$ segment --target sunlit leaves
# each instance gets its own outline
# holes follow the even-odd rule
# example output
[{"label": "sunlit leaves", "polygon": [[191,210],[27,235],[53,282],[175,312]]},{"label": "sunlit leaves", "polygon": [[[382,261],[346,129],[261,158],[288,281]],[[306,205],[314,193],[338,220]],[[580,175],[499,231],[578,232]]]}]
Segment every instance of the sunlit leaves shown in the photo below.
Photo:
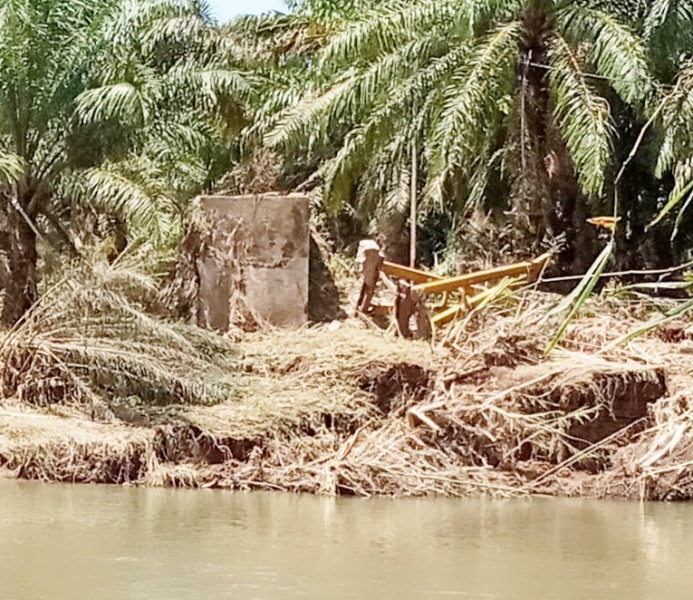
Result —
[{"label": "sunlit leaves", "polygon": [[633,30],[605,11],[588,8],[573,2],[556,13],[558,27],[569,43],[576,44],[586,42],[588,52],[598,74],[606,78],[623,100],[631,104],[642,103],[650,91],[652,83],[646,57],[645,47]]},{"label": "sunlit leaves", "polygon": [[[649,70],[647,49],[630,25],[636,23],[640,9],[633,6],[614,8],[605,2],[530,2],[522,0],[425,0],[413,3],[397,0],[369,3],[363,10],[340,17],[331,12],[331,31],[301,98],[264,120],[267,143],[311,155],[336,143],[339,149],[317,170],[324,183],[324,202],[329,207],[384,206],[370,195],[395,199],[409,165],[412,143],[416,140],[424,191],[423,210],[457,210],[473,206],[484,200],[489,177],[504,177],[512,167],[513,133],[526,118],[519,97],[518,60],[541,61],[530,68],[545,70],[549,97],[542,127],[560,134],[573,163],[572,168],[584,193],[595,199],[602,197],[612,161],[613,114],[605,97],[615,92],[621,101],[642,112],[656,93]],[[440,68],[441,77],[411,85],[420,76],[448,63],[452,69]],[[534,151],[551,153],[553,140],[540,142]],[[538,54],[532,46],[539,38],[544,46]]]},{"label": "sunlit leaves", "polygon": [[358,125],[348,133],[343,145],[333,160],[327,162],[321,170],[325,183],[327,205],[336,210],[347,203],[351,189],[353,174],[366,171],[362,182],[364,202],[374,204],[373,194],[387,194],[392,185],[399,185],[402,164],[409,158],[411,140],[421,136],[432,116],[432,111],[436,105],[434,92],[445,84],[456,70],[460,68],[470,51],[467,47],[461,46],[443,55],[399,84],[390,96]]},{"label": "sunlit leaves", "polygon": [[513,68],[518,50],[522,28],[520,22],[510,22],[497,29],[484,39],[470,56],[468,61],[455,75],[452,85],[446,90],[444,106],[433,128],[430,155],[431,171],[428,192],[433,201],[440,205],[444,204],[444,184],[455,172],[462,172],[470,180],[475,171],[486,167],[488,156],[484,151],[488,132],[498,127],[498,100],[512,91],[514,83]]},{"label": "sunlit leaves", "polygon": [[24,174],[25,170],[25,166],[21,158],[15,155],[7,153],[0,152],[0,186],[14,183],[20,180]]},{"label": "sunlit leaves", "polygon": [[554,111],[557,125],[560,130],[576,169],[580,185],[585,193],[592,198],[599,197],[603,188],[605,173],[610,163],[611,149],[611,139],[614,132],[611,122],[610,108],[605,99],[599,95],[585,75],[584,66],[564,39],[560,37],[555,37],[551,48],[550,75],[551,88],[555,103]]},{"label": "sunlit leaves", "polygon": [[83,123],[92,123],[113,120],[126,123],[134,123],[143,124],[147,119],[150,112],[149,99],[134,84],[123,82],[87,90],[76,99],[77,105],[77,115]]},{"label": "sunlit leaves", "polygon": [[371,11],[367,11],[358,19],[346,25],[343,31],[330,41],[321,56],[322,69],[343,67],[353,65],[355,61],[365,61],[372,60],[382,55],[394,52],[397,48],[413,39],[428,35],[433,29],[449,26],[454,20],[460,5],[459,0],[424,0],[412,3],[405,0],[392,0]]},{"label": "sunlit leaves", "polygon": [[180,218],[185,202],[223,176],[229,165],[233,132],[238,132],[244,123],[246,103],[251,100],[257,80],[247,76],[224,50],[225,35],[213,23],[205,2],[197,0],[9,0],[0,4],[0,184],[11,183],[28,176],[37,179],[45,193],[35,210],[51,212],[51,201],[61,207],[90,204],[125,221],[131,234],[148,236],[165,229],[163,224],[175,214]]},{"label": "sunlit leaves", "polygon": [[91,205],[101,211],[120,216],[139,233],[149,238],[158,238],[166,228],[167,221],[172,215],[171,202],[163,189],[156,185],[157,178],[144,173],[138,177],[131,173],[127,176],[119,169],[112,166],[82,170],[73,174],[63,182],[63,192],[70,195],[75,201]]}]

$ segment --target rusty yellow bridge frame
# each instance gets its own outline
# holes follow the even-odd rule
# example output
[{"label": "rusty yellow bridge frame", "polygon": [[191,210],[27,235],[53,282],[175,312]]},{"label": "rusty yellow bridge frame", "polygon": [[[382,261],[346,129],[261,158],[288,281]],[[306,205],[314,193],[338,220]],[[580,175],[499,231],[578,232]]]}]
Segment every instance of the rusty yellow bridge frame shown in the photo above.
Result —
[{"label": "rusty yellow bridge frame", "polygon": [[[363,261],[364,280],[357,309],[364,314],[394,314],[401,334],[411,338],[410,317],[417,316],[417,337],[428,337],[432,327],[437,327],[478,306],[505,288],[531,283],[536,280],[549,261],[551,254],[547,253],[533,259],[512,264],[450,277],[443,277],[427,271],[408,267],[384,260],[378,248],[376,252],[367,253]],[[373,304],[372,299],[377,282],[380,278],[384,279],[390,288],[397,293],[393,304]],[[442,302],[428,308],[425,304],[425,298],[432,295],[442,295]],[[456,300],[452,302],[453,294]]]}]

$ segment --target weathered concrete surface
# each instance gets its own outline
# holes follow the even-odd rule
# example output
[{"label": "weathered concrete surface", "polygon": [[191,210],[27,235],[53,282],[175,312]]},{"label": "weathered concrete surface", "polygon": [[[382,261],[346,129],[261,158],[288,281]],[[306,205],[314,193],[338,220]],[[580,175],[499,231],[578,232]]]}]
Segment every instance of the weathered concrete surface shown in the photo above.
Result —
[{"label": "weathered concrete surface", "polygon": [[199,258],[197,268],[199,279],[199,323],[218,330],[226,330],[234,319],[233,313],[239,300],[244,302],[253,314],[274,325],[285,327],[297,327],[306,323],[309,288],[309,202],[307,196],[266,194],[233,197],[219,196],[206,196],[198,199],[198,206],[204,220],[213,229]]}]

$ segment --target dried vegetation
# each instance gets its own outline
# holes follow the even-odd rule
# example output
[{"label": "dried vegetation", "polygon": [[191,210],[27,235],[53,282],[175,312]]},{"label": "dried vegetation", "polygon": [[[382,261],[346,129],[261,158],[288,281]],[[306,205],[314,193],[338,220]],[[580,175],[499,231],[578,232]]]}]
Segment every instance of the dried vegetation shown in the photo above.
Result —
[{"label": "dried vegetation", "polygon": [[128,402],[133,405],[200,404],[213,404],[232,398],[235,387],[231,376],[232,346],[225,338],[157,316],[158,304],[155,282],[126,264],[112,266],[105,263],[94,266],[78,265],[69,277],[56,282],[16,327],[6,333],[0,345],[0,392],[4,398],[14,398],[29,405],[46,407],[67,402],[88,407],[94,413],[120,402]]},{"label": "dried vegetation", "polygon": [[669,306],[656,301],[616,296],[608,291],[589,302],[570,327],[557,352],[543,356],[561,318],[548,316],[556,298],[530,289],[507,296],[436,333],[433,343],[402,340],[355,319],[293,331],[262,330],[222,337],[163,319],[154,288],[124,268],[104,267],[87,272],[79,284],[72,280],[57,284],[19,327],[7,333],[0,350],[3,403],[0,409],[0,465],[8,475],[37,479],[276,490],[333,494],[402,496],[530,493],[664,499],[693,498],[693,378],[693,326],[685,317],[621,345],[614,343]]}]

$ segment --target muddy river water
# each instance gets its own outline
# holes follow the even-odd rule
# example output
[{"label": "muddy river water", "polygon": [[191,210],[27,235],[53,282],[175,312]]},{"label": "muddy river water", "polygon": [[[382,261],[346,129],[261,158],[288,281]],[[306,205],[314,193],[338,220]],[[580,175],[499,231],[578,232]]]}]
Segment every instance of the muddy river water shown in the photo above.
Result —
[{"label": "muddy river water", "polygon": [[693,505],[644,505],[622,502],[542,499],[500,500],[367,500],[309,497],[267,493],[237,494],[206,490],[192,491],[58,485],[0,481],[0,600],[231,599],[439,599],[568,600],[620,599],[629,600],[693,600]]}]

